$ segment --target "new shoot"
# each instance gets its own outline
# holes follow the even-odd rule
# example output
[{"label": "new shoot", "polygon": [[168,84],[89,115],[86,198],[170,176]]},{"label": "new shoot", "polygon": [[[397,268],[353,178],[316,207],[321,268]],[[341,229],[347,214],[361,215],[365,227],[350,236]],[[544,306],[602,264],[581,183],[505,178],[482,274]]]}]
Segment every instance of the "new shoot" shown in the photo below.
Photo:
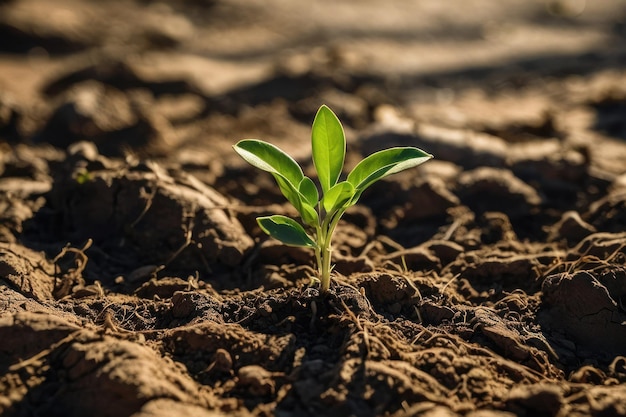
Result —
[{"label": "new shoot", "polygon": [[364,190],[380,179],[426,162],[434,156],[414,147],[395,147],[379,151],[370,155],[357,164],[344,180],[340,180],[343,169],[346,150],[346,144],[344,130],[337,116],[327,106],[322,105],[317,112],[312,127],[312,158],[319,182],[319,189],[312,179],[304,175],[303,170],[294,159],[274,145],[257,139],[244,139],[234,145],[234,150],[245,160],[252,165],[273,175],[281,192],[300,214],[301,223],[289,217],[278,215],[258,217],[257,221],[262,230],[270,236],[290,246],[307,247],[314,250],[321,293],[329,291],[331,276],[332,237],[339,221],[348,208],[356,204]]}]

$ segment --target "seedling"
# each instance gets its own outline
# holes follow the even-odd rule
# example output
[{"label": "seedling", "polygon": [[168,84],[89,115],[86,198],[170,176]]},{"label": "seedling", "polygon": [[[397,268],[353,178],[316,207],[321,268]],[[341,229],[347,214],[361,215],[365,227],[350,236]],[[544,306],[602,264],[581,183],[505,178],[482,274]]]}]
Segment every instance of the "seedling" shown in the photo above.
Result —
[{"label": "seedling", "polygon": [[278,215],[258,217],[257,222],[264,232],[287,245],[312,248],[315,253],[321,292],[327,292],[330,286],[331,271],[332,237],[339,220],[349,207],[355,205],[365,189],[382,178],[421,164],[434,157],[416,147],[395,147],[376,152],[359,162],[343,181],[339,181],[343,168],[346,149],[344,130],[337,116],[326,106],[322,105],[317,112],[312,127],[312,158],[319,179],[320,191],[311,178],[305,176],[302,169],[295,160],[277,147],[264,141],[253,139],[240,140],[233,149],[245,160],[252,165],[273,175],[281,192],[300,214],[302,224],[289,217]]}]

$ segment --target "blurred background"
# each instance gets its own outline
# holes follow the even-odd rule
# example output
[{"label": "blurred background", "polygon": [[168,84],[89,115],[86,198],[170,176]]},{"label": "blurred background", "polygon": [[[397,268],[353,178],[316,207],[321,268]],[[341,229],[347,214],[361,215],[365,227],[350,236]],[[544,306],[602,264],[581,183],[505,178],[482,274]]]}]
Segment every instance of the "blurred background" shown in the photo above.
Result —
[{"label": "blurred background", "polygon": [[248,134],[282,141],[295,152],[307,152],[299,145],[305,140],[314,112],[321,103],[329,103],[349,129],[363,129],[377,122],[390,122],[398,129],[423,122],[514,137],[515,131],[505,131],[504,125],[525,124],[524,136],[534,129],[542,135],[558,136],[558,123],[589,123],[584,113],[562,121],[544,118],[565,93],[570,97],[586,93],[593,81],[613,90],[605,127],[618,137],[626,137],[623,120],[624,94],[619,90],[626,61],[626,0],[474,0],[460,1],[418,0],[323,0],[306,2],[281,0],[82,1],[76,0],[0,0],[0,138],[8,143],[49,143],[61,148],[81,139],[93,140],[104,154],[119,155],[131,150],[154,156],[170,156],[187,163],[208,164],[217,154],[231,159],[230,145]]}]

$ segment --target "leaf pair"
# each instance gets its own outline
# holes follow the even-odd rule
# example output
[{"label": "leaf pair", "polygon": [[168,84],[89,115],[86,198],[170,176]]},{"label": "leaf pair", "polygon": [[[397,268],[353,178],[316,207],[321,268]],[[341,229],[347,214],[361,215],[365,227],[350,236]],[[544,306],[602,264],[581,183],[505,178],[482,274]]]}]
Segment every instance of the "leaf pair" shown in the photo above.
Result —
[{"label": "leaf pair", "polygon": [[[234,150],[245,160],[252,165],[273,175],[282,193],[301,215],[303,222],[313,230],[314,236],[309,235],[299,222],[285,216],[277,215],[257,218],[259,225],[266,233],[288,245],[316,248],[316,256],[330,256],[330,240],[335,227],[345,210],[356,203],[365,189],[384,177],[416,166],[429,160],[433,156],[415,147],[396,147],[374,153],[357,164],[344,181],[339,181],[344,165],[346,146],[344,130],[338,118],[327,106],[323,105],[318,111],[313,122],[311,138],[313,162],[317,173],[321,190],[321,196],[313,181],[305,175],[296,161],[277,147],[261,140],[245,139],[234,145]],[[329,276],[330,266],[325,266],[320,273],[322,277]],[[318,259],[318,265],[330,265],[329,264]]]}]

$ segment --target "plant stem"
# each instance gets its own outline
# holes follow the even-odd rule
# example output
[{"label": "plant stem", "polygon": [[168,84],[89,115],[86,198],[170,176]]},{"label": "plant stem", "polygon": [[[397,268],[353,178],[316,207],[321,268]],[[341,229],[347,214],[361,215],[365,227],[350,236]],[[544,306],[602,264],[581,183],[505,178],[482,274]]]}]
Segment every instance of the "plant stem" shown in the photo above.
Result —
[{"label": "plant stem", "polygon": [[321,278],[320,276],[321,284],[321,292],[325,293],[329,290],[330,286],[331,261],[331,254],[332,250],[329,243],[328,243],[327,247],[322,248],[322,261]]},{"label": "plant stem", "polygon": [[321,244],[321,240],[322,230],[320,226],[316,226],[316,231],[315,235],[316,239],[315,256],[316,260],[318,273],[320,272],[322,268],[321,249],[322,248]]},{"label": "plant stem", "polygon": [[318,230],[318,248],[316,248],[316,255],[318,262],[318,271],[320,275],[321,291],[322,293],[326,293],[330,287],[331,264],[332,252],[332,237],[339,220],[345,211],[345,209],[328,214],[324,220],[321,227]]}]

